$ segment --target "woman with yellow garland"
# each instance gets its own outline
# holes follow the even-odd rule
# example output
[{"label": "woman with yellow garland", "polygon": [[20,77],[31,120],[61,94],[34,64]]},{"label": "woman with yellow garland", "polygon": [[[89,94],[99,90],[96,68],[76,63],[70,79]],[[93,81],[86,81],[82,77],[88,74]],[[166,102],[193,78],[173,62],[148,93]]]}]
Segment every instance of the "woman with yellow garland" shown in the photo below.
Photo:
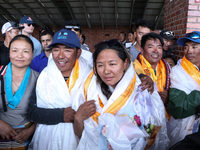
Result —
[{"label": "woman with yellow garland", "polygon": [[95,51],[93,54],[93,62],[94,70],[89,75],[85,82],[76,102],[76,103],[73,107],[77,111],[74,118],[74,129],[75,133],[80,139],[79,144],[77,149],[85,150],[90,149],[113,149],[117,150],[126,149],[148,149],[146,148],[155,149],[166,149],[168,143],[164,106],[157,92],[154,91],[152,95],[149,94],[147,90],[142,92],[139,86],[141,82],[134,70],[129,53],[127,51],[117,40],[113,39],[105,42],[98,43],[95,47]]}]

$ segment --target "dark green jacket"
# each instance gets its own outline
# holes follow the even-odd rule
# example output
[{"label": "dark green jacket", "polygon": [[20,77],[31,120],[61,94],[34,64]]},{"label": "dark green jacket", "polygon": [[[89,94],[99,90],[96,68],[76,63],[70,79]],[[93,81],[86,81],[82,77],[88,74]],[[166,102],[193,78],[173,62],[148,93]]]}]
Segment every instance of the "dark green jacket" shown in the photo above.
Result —
[{"label": "dark green jacket", "polygon": [[169,101],[168,106],[167,108],[170,114],[176,119],[181,118],[185,118],[195,114],[197,105],[200,105],[200,91],[195,90],[191,92],[191,93],[187,95],[184,91],[179,90],[175,88],[171,88],[169,94]]}]

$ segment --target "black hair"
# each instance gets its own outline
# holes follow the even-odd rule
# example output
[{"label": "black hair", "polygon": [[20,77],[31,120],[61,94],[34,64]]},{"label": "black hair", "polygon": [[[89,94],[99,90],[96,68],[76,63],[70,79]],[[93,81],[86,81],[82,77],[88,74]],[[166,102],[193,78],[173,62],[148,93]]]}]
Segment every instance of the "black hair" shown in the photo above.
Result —
[{"label": "black hair", "polygon": [[144,19],[138,19],[135,24],[136,24],[136,30],[140,27],[138,26],[145,27],[146,27],[150,29],[150,31],[152,27],[150,22]]},{"label": "black hair", "polygon": [[195,42],[193,41],[189,39],[186,39],[184,43],[184,47],[185,45],[185,43],[190,42],[192,42],[190,41]]},{"label": "black hair", "polygon": [[6,33],[3,34],[3,39],[5,40],[6,37]]},{"label": "black hair", "polygon": [[162,48],[164,44],[163,39],[160,35],[153,32],[146,34],[142,36],[141,42],[141,46],[144,50],[145,45],[148,39],[149,40],[154,39],[154,42],[157,38],[159,40],[162,46]]},{"label": "black hair", "polygon": [[124,34],[124,38],[126,38],[126,33],[123,31],[119,32],[123,34]]},{"label": "black hair", "polygon": [[51,35],[52,39],[54,35],[54,33],[52,29],[47,29],[49,30],[43,30],[40,34],[40,38],[39,36],[41,42],[41,36],[47,35],[47,34]]},{"label": "black hair", "polygon": [[39,30],[39,34],[40,34],[45,31],[48,30],[54,31],[50,28],[51,27],[45,26]]},{"label": "black hair", "polygon": [[130,33],[134,35],[134,31],[132,30],[131,30],[127,33]]},{"label": "black hair", "polygon": [[83,45],[85,42],[85,35],[82,34]]},{"label": "black hair", "polygon": [[127,58],[128,60],[128,64],[127,69],[128,67],[131,63],[131,57],[128,51],[127,50],[121,42],[116,39],[112,39],[112,40],[101,42],[95,45],[95,50],[93,54],[93,69],[97,77],[97,82],[100,84],[102,92],[107,98],[108,100],[111,95],[112,94],[110,90],[109,89],[108,85],[105,84],[100,77],[97,72],[96,61],[98,56],[102,51],[107,49],[111,49],[117,52],[118,55],[120,59],[124,62],[125,62]]},{"label": "black hair", "polygon": [[109,36],[109,34],[105,34],[104,36]]},{"label": "black hair", "polygon": [[17,40],[24,40],[30,44],[32,48],[32,52],[34,52],[34,46],[32,41],[28,36],[24,35],[20,34],[22,35],[18,35],[13,38],[10,42],[9,47],[9,51],[10,49],[10,47],[13,42]]},{"label": "black hair", "polygon": [[177,60],[175,55],[167,55],[163,57],[163,59],[168,58],[172,59],[175,65],[177,64]]},{"label": "black hair", "polygon": [[75,20],[68,20],[66,21],[65,21],[62,27],[64,30],[65,28],[65,26],[76,26],[80,27],[80,30],[79,31],[81,35],[81,25]]},{"label": "black hair", "polygon": [[[50,49],[52,50],[53,48],[58,47],[56,46],[60,44],[61,43],[57,43],[52,45],[51,45]],[[74,47],[76,48],[76,52],[80,49],[82,49],[78,47]],[[66,45],[67,46],[70,48],[71,48],[70,46]],[[74,48],[72,48],[72,49],[73,49]]]}]

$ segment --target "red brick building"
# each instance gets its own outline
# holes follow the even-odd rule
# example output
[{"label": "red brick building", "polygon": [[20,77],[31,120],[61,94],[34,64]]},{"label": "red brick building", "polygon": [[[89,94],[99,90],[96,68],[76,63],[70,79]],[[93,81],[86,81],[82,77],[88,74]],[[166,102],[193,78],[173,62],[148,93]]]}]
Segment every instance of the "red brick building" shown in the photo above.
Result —
[{"label": "red brick building", "polygon": [[[185,35],[185,34],[194,30],[196,30],[200,31],[200,0],[163,0],[164,11],[163,28],[161,29],[168,29],[174,31],[177,38],[179,38]],[[134,18],[131,21],[129,17],[127,17],[132,23],[129,25],[103,25],[91,25],[93,26],[86,25],[82,25],[82,33],[86,36],[86,40],[85,43],[88,44],[92,53],[94,50],[93,46],[95,45],[95,44],[104,40],[104,36],[105,34],[109,34],[110,35],[110,39],[117,38],[118,38],[119,32],[123,31],[127,33],[130,29],[134,30],[134,19],[142,18],[146,19],[153,23],[155,26],[154,22],[156,22],[157,18],[162,18],[161,14],[162,10],[161,8],[158,12],[159,12],[156,17],[154,16],[155,20],[150,19],[153,16],[148,16],[148,13],[153,9],[150,9],[150,7],[154,8],[150,2],[152,0],[142,0],[141,1],[134,5],[134,1],[133,0],[131,4],[133,9],[131,17],[132,17]],[[179,58],[183,56],[183,48],[180,46],[175,46],[176,54]],[[143,15],[137,15],[137,10],[139,13],[139,3],[141,6],[142,2],[143,1],[144,1],[145,7],[142,7],[144,12],[143,11]],[[119,14],[119,9],[121,4],[123,4],[123,11],[129,7],[124,5],[124,3],[128,3],[128,1],[127,2],[118,0],[118,12]],[[33,36],[37,38],[39,38],[39,31],[40,27],[38,26],[37,26],[34,31]],[[119,15],[118,21],[115,17],[116,20],[110,20],[110,22],[121,22],[121,24],[126,20],[121,20]],[[0,33],[0,41],[3,41],[2,35]],[[61,28],[61,26],[57,26],[57,30]],[[97,22],[100,20],[93,20]],[[92,20],[92,18],[90,22],[94,21]],[[101,7],[104,4],[102,3]],[[86,1],[85,4],[87,4]],[[156,1],[155,4],[156,6]],[[91,9],[92,10],[95,8]]]}]

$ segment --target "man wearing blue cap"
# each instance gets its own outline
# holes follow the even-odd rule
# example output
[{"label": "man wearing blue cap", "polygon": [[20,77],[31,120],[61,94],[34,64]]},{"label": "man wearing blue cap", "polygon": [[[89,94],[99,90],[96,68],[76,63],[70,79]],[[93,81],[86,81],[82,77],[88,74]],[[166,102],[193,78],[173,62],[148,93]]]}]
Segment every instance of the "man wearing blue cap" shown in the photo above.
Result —
[{"label": "man wearing blue cap", "polygon": [[[81,40],[82,36],[81,27],[79,23],[75,20],[67,20],[69,21],[65,21],[63,25],[63,28],[69,30],[74,31],[76,33],[80,40]],[[93,66],[93,62],[92,53],[89,51],[85,49],[83,45],[81,45],[81,51],[82,49],[81,57],[85,59],[89,64],[92,68]]]},{"label": "man wearing blue cap", "polygon": [[172,115],[170,119],[169,133],[169,137],[171,140],[171,146],[183,139],[186,135],[191,134],[198,131],[199,125],[199,119],[196,119],[195,115],[197,109],[200,104],[200,75],[199,71],[200,67],[200,31],[194,31],[192,32],[185,35],[187,36],[178,39],[177,43],[184,47],[184,55],[183,59],[179,60],[177,65],[173,67],[170,75],[171,79],[171,84],[169,96],[168,112]]},{"label": "man wearing blue cap", "polygon": [[78,143],[73,128],[73,124],[75,111],[71,107],[76,103],[74,100],[78,94],[81,83],[82,83],[91,69],[89,65],[86,60],[80,57],[81,53],[80,45],[80,41],[78,37],[75,32],[65,29],[63,29],[54,34],[52,45],[51,43],[48,48],[52,48],[52,53],[49,57],[47,66],[41,73],[38,79],[36,87],[37,104],[35,104],[35,101],[30,102],[29,112],[29,116],[32,121],[38,123],[31,143],[28,149],[39,150],[43,149],[48,150],[63,150],[65,149],[72,150],[76,149]]},{"label": "man wearing blue cap", "polygon": [[33,58],[41,53],[42,48],[41,44],[36,38],[31,35],[33,33],[35,25],[37,24],[34,22],[33,21],[31,18],[32,17],[25,16],[21,18],[20,21],[20,26],[24,26],[24,29],[22,29],[21,34],[28,36],[32,41],[34,45],[34,51]]}]

